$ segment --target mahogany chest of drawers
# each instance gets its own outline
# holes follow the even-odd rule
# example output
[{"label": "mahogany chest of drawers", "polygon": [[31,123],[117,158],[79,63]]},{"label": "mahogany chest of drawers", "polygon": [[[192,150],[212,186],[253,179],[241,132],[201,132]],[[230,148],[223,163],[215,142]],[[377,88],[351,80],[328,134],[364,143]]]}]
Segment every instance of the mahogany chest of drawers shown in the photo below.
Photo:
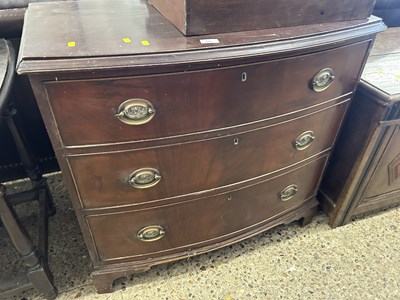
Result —
[{"label": "mahogany chest of drawers", "polygon": [[305,223],[310,222],[318,204],[315,197],[326,162],[376,33],[385,29],[379,18],[372,18],[367,22],[356,21],[315,25],[295,28],[236,33],[201,37],[185,37],[151,7],[141,2],[115,2],[110,10],[110,1],[96,1],[96,8],[86,2],[46,3],[31,5],[27,13],[18,68],[19,74],[28,74],[60,164],[94,266],[93,279],[99,292],[111,292],[114,279],[132,272],[144,271],[154,265],[194,255],[222,247],[251,236],[276,225],[301,220]]},{"label": "mahogany chest of drawers", "polygon": [[399,28],[392,28],[379,34],[364,71],[353,102],[351,106],[330,163],[320,189],[320,198],[323,207],[330,217],[330,225],[334,227],[345,224],[354,217],[400,204],[400,55],[399,50],[400,32]]}]

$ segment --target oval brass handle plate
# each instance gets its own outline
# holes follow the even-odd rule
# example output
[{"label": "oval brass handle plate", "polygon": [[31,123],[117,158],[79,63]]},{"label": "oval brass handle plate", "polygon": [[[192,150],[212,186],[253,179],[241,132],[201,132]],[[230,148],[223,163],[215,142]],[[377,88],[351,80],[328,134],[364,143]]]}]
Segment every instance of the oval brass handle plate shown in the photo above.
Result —
[{"label": "oval brass handle plate", "polygon": [[292,184],[283,189],[280,193],[280,199],[283,201],[287,201],[294,197],[294,196],[298,191],[298,187],[296,184]]},{"label": "oval brass handle plate", "polygon": [[129,180],[128,181],[130,185],[136,188],[143,189],[152,187],[159,183],[162,177],[161,176],[159,171],[155,169],[151,168],[142,168],[144,169],[139,169],[135,171],[129,176]]},{"label": "oval brass handle plate", "polygon": [[312,89],[317,92],[321,92],[325,90],[330,86],[333,81],[335,77],[331,68],[324,68],[315,75],[312,80]]},{"label": "oval brass handle plate", "polygon": [[116,116],[120,121],[126,124],[133,125],[140,125],[148,123],[154,116],[155,112],[154,106],[148,101],[144,99],[128,99],[121,104],[118,109]]},{"label": "oval brass handle plate", "polygon": [[294,142],[294,145],[296,149],[301,151],[304,150],[310,146],[315,139],[316,138],[314,132],[312,131],[306,131],[297,137]]},{"label": "oval brass handle plate", "polygon": [[152,226],[148,226],[141,229],[139,231],[137,234],[138,239],[145,242],[151,242],[156,241],[160,239],[165,236],[165,231],[163,227],[159,225],[150,225]]}]

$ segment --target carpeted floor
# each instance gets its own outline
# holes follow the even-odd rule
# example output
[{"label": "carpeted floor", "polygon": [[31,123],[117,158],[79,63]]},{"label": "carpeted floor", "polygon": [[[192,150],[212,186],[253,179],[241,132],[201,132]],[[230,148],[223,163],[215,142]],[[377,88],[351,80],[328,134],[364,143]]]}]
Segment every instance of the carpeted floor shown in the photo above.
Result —
[{"label": "carpeted floor", "polygon": [[[327,218],[323,213],[319,213],[310,225],[302,228],[295,223],[287,226],[281,226],[235,245],[190,259],[156,267],[144,273],[117,280],[113,294],[97,295],[90,279],[91,265],[76,218],[60,175],[52,175],[49,180],[58,210],[56,216],[50,220],[50,264],[59,292],[58,299],[178,299],[219,299],[223,300],[254,299],[389,299],[400,300],[400,209],[396,208],[363,219],[357,220],[346,226],[332,229],[327,225]],[[3,227],[0,227],[0,254],[1,278],[12,276],[21,265],[15,250],[10,247],[10,242]],[[22,216],[23,223],[29,225],[29,231],[34,233],[35,227],[30,224],[35,224],[34,204],[29,204],[17,209]],[[37,292],[31,290],[11,299],[41,299]],[[26,188],[26,183],[22,182],[7,186],[10,191]]]}]

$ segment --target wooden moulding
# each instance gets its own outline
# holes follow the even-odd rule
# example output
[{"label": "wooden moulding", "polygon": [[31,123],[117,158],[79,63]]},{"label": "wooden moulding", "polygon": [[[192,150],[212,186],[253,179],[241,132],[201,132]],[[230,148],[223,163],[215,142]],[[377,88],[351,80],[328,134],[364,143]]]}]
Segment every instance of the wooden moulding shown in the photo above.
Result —
[{"label": "wooden moulding", "polygon": [[152,5],[184,34],[188,36],[195,35],[211,34],[232,32],[263,29],[296,26],[320,23],[354,20],[366,20],[371,14],[375,1],[373,0],[343,0],[339,1],[319,0],[309,0],[305,1],[293,0],[234,0],[226,1],[204,0],[147,0]]}]

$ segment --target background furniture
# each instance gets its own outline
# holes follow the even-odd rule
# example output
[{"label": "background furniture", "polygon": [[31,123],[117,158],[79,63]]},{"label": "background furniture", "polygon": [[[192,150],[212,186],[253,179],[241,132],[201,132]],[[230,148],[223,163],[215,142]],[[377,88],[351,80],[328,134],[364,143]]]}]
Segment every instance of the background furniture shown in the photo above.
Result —
[{"label": "background furniture", "polygon": [[18,73],[29,75],[77,214],[94,267],[93,280],[99,292],[110,292],[115,278],[148,269],[153,265],[188,257],[225,246],[256,234],[271,227],[301,219],[305,223],[310,221],[317,207],[315,196],[326,161],[376,33],[385,29],[379,18],[371,18],[368,22],[354,21],[246,32],[187,38],[153,9],[142,1],[89,1],[82,2],[46,3],[31,5],[27,13]]},{"label": "background furniture", "polygon": [[333,227],[345,224],[353,217],[396,205],[400,203],[400,43],[400,29],[392,28],[379,35],[366,66],[353,103],[348,114],[321,186],[320,198],[323,207],[330,217],[330,225]]},{"label": "background furniture", "polygon": [[24,15],[28,7],[29,3],[45,2],[58,1],[71,1],[69,0],[5,0],[0,2],[0,37],[12,38],[19,37],[21,33],[23,25]]},{"label": "background furniture", "polygon": [[[47,134],[28,80],[26,76],[15,76],[12,88],[13,102],[24,122],[22,130],[26,133],[27,140],[31,146],[32,151],[38,159],[39,167],[45,172],[50,172],[59,170],[52,147]],[[19,45],[23,22],[25,12],[29,3],[38,2],[43,2],[43,0],[9,0],[5,1],[0,1],[0,38],[6,38],[13,44],[15,49],[19,49]],[[11,133],[7,125],[0,127],[1,144],[0,151],[0,182],[26,177],[26,173],[19,156]],[[55,0],[45,0],[49,2]]]},{"label": "background furniture", "polygon": [[382,18],[387,26],[392,27],[400,26],[400,0],[377,0],[375,6],[373,14],[378,16]]},{"label": "background furniture", "polygon": [[[48,299],[53,299],[57,294],[57,289],[53,286],[52,275],[47,264],[48,219],[48,213],[54,214],[55,210],[52,202],[52,198],[45,179],[43,178],[36,161],[30,150],[20,124],[17,111],[13,105],[11,90],[15,69],[16,55],[11,43],[0,38],[0,126],[5,119],[16,145],[17,150],[29,178],[32,184],[32,189],[27,191],[7,195],[5,186],[0,183],[0,217],[1,223],[5,228],[11,239],[13,244],[23,260],[28,269],[26,274],[0,282],[0,297],[4,297],[21,291],[29,288],[34,287]],[[37,249],[33,244],[31,239],[20,222],[12,206],[32,201],[38,201],[39,206],[38,218],[39,224],[38,237],[37,239],[38,245]]]}]

